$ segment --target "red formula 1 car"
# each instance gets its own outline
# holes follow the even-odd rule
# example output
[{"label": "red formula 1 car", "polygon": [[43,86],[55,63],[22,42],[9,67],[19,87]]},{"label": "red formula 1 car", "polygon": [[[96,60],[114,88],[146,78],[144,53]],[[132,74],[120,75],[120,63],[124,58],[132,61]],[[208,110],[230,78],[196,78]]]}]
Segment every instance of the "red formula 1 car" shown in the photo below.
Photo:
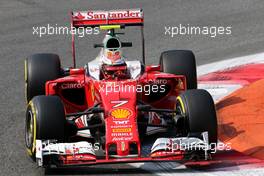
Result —
[{"label": "red formula 1 car", "polygon": [[[97,47],[101,47],[101,51],[96,59],[90,62],[83,67],[75,68],[75,56],[74,33],[72,38],[73,58],[73,67],[67,68],[61,68],[59,56],[55,54],[35,54],[27,58],[25,62],[25,72],[26,96],[28,103],[26,114],[25,140],[28,153],[36,161],[39,166],[55,166],[59,167],[73,165],[86,165],[108,163],[133,162],[185,160],[206,160],[210,159],[217,142],[217,123],[214,103],[209,93],[204,90],[197,89],[196,67],[194,54],[190,51],[184,50],[172,50],[163,52],[160,57],[160,65],[145,65],[143,22],[143,11],[139,9],[131,9],[127,10],[99,11],[88,11],[72,12],[72,27],[96,27],[106,32],[103,43],[93,45]],[[122,47],[131,47],[133,43],[120,41],[117,31],[130,26],[139,26],[141,30],[143,61],[128,61],[121,53]]]}]

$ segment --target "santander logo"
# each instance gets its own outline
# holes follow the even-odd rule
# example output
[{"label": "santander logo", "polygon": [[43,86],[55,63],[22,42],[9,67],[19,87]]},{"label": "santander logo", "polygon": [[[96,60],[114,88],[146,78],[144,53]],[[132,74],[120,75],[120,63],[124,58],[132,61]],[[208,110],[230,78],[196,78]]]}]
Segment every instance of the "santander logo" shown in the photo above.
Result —
[{"label": "santander logo", "polygon": [[97,20],[114,19],[121,19],[138,18],[142,18],[143,16],[143,14],[140,9],[136,9],[132,10],[125,10],[107,11],[91,11],[75,12],[74,14],[74,18],[77,19]]}]

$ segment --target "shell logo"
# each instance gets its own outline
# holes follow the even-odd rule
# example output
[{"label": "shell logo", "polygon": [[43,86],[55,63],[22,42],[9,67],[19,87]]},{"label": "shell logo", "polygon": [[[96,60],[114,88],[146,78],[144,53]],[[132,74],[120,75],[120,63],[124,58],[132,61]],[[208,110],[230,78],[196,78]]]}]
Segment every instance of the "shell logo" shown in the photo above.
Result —
[{"label": "shell logo", "polygon": [[117,109],[115,109],[111,111],[111,116],[118,119],[122,119],[127,118],[131,115],[131,111],[127,109],[119,108]]}]

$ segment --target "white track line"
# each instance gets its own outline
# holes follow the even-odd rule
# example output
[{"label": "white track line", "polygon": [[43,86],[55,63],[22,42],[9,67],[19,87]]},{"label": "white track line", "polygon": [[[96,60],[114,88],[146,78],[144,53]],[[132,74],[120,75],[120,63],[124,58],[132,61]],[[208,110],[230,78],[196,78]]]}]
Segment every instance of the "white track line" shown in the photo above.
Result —
[{"label": "white track line", "polygon": [[251,63],[264,63],[264,51],[263,53],[259,53],[250,55],[233,58],[229,58],[224,60],[211,63],[203,65],[197,67],[197,75],[200,76],[217,71],[232,67],[243,65]]}]

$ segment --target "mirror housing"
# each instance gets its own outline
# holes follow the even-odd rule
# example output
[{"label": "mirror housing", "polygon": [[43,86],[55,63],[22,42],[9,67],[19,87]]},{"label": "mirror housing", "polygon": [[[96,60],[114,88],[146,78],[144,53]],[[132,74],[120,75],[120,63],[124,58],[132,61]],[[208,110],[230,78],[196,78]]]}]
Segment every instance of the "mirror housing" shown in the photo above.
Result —
[{"label": "mirror housing", "polygon": [[132,47],[132,42],[121,42],[121,47]]}]

